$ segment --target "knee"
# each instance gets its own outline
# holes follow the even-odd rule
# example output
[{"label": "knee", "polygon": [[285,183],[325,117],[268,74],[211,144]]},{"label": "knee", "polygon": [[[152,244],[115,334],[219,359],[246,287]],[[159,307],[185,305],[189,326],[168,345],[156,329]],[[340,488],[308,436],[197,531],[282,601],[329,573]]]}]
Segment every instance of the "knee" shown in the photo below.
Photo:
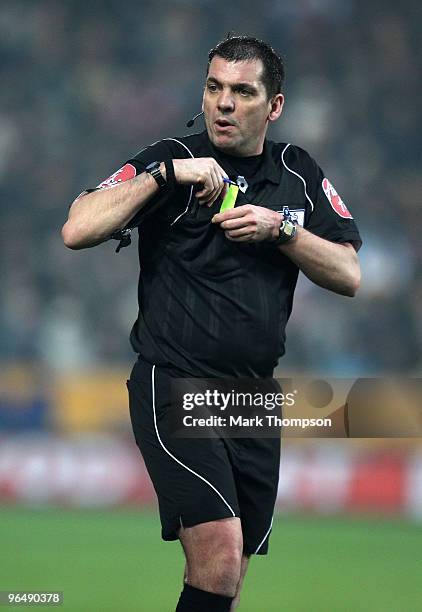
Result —
[{"label": "knee", "polygon": [[224,595],[234,597],[240,578],[242,553],[238,546],[229,542],[216,546],[210,547],[205,555],[197,557],[193,565],[189,565],[189,573],[188,582],[193,586]]},{"label": "knee", "polygon": [[228,544],[223,546],[217,551],[215,551],[213,557],[204,569],[207,573],[209,590],[229,596],[234,596],[239,582],[241,569],[241,551],[235,546]]},{"label": "knee", "polygon": [[186,555],[188,583],[192,586],[208,591],[228,596],[233,597],[240,579],[242,558],[243,540],[240,522],[238,517],[231,519],[224,519],[202,524],[183,530],[180,537]]},{"label": "knee", "polygon": [[238,547],[229,545],[223,548],[220,552],[216,554],[217,565],[216,572],[218,579],[222,581],[226,580],[228,583],[233,584],[235,589],[236,588],[240,578],[242,553]]}]

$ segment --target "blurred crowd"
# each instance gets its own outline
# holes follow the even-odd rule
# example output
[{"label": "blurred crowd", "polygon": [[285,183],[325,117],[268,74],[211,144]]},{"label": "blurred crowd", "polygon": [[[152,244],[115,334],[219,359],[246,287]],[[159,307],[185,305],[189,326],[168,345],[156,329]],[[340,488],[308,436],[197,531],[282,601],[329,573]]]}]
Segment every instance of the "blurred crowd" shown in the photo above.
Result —
[{"label": "blurred crowd", "polygon": [[64,247],[59,233],[71,202],[83,189],[96,186],[142,147],[162,137],[184,135],[186,121],[200,110],[207,51],[230,31],[262,37],[283,53],[287,66],[286,105],[282,118],[269,134],[272,139],[298,144],[313,154],[354,214],[365,242],[360,254],[364,278],[360,293],[353,301],[323,291],[302,278],[296,294],[294,312],[287,329],[287,353],[279,371],[320,372],[348,376],[365,376],[392,373],[420,374],[422,367],[422,239],[420,151],[420,57],[418,47],[422,18],[417,0],[404,2],[351,0],[242,1],[180,0],[167,1],[73,0],[11,0],[0,3],[0,136],[1,262],[0,361],[34,361],[59,370],[133,361],[127,334],[137,314],[137,243],[115,255],[114,241],[86,251],[72,252]]}]

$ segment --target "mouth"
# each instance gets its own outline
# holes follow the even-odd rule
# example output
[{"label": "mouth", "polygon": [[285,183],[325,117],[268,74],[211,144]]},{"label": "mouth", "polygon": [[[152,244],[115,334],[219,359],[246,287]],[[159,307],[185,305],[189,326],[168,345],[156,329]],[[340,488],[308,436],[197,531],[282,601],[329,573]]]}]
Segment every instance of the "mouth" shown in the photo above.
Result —
[{"label": "mouth", "polygon": [[217,131],[226,131],[230,129],[235,127],[235,125],[227,119],[223,118],[219,118],[213,123],[216,127]]}]

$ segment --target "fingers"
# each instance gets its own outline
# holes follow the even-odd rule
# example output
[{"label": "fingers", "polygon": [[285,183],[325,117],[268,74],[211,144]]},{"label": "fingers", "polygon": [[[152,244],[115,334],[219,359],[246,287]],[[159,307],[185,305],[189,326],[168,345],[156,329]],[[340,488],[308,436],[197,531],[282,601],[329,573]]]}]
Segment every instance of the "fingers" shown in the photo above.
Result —
[{"label": "fingers", "polygon": [[211,221],[215,224],[219,224],[220,228],[224,231],[227,238],[236,241],[263,241],[267,240],[272,241],[277,237],[281,218],[280,214],[261,206],[252,205],[248,204],[220,213],[215,214]]},{"label": "fingers", "polygon": [[249,216],[243,216],[241,217],[227,220],[220,223],[220,227],[224,230],[237,230],[241,228],[248,227],[252,228],[256,226],[256,222],[254,218]]},{"label": "fingers", "polygon": [[[242,216],[235,218],[225,220],[220,223],[220,228],[224,230],[225,237],[233,241],[244,241],[259,240],[259,229],[258,224],[255,218],[245,212]],[[212,222],[216,223],[220,217],[224,217],[227,213],[225,213],[214,215]],[[228,213],[233,211],[227,211]]]},{"label": "fingers", "polygon": [[247,233],[243,235],[236,236],[232,236],[230,232],[225,232],[225,235],[228,240],[235,242],[249,242],[256,241],[256,234],[254,233]]},{"label": "fingers", "polygon": [[214,190],[210,195],[210,198],[207,204],[209,206],[211,206],[220,194],[224,186],[223,177],[216,168],[213,168],[211,172],[212,178],[213,178]]},{"label": "fingers", "polygon": [[222,178],[229,178],[224,169],[220,166],[214,158],[193,158],[191,159],[174,159],[173,164],[176,182],[183,185],[198,185],[198,190],[195,194],[200,204],[205,204],[211,206],[221,194],[225,195],[227,188]]},{"label": "fingers", "polygon": [[235,238],[243,236],[247,234],[251,234],[251,235],[255,234],[256,230],[255,227],[254,227],[249,224],[236,229],[232,229],[228,230],[225,231],[225,235],[231,237],[231,238]]},{"label": "fingers", "polygon": [[203,186],[201,190],[196,193],[196,197],[201,205],[207,205],[212,204],[213,200],[213,196],[217,188],[217,181],[215,175],[210,171],[205,175],[198,179],[198,183]]},{"label": "fingers", "polygon": [[258,241],[265,239],[267,232],[263,232],[262,223],[260,223],[260,217],[258,213],[260,207],[253,206],[248,204],[234,208],[225,212],[214,215],[211,222],[219,225],[228,240],[239,242]]},{"label": "fingers", "polygon": [[[227,239],[234,241],[253,241],[258,239],[257,229],[255,225],[247,223],[236,229],[227,229],[224,233]],[[220,226],[223,227],[224,223]]]},{"label": "fingers", "polygon": [[225,184],[222,177],[228,178],[226,173],[215,161],[210,159],[211,160],[207,160],[208,166],[205,170],[202,176],[198,179],[198,183],[203,185],[202,189],[195,194],[201,206],[203,204],[210,206],[214,203],[221,193],[225,193]]},{"label": "fingers", "polygon": [[218,197],[223,188],[224,184],[222,178],[219,177],[216,171],[213,168],[205,179],[204,186],[201,191],[197,192],[196,196],[200,204],[203,205],[211,206]]},{"label": "fingers", "polygon": [[222,213],[216,213],[212,219],[212,223],[221,224],[231,219],[240,219],[252,211],[250,205],[243,205],[241,206],[237,206],[233,208]]}]

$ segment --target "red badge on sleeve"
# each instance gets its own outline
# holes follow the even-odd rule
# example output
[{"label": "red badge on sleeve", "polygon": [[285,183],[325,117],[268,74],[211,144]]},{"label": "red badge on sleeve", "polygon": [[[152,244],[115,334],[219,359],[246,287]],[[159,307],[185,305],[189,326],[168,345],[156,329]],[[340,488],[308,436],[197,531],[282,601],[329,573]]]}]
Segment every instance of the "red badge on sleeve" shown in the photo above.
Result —
[{"label": "red badge on sleeve", "polygon": [[136,176],[136,169],[131,163],[127,163],[108,178],[99,184],[97,188],[113,187],[121,183],[131,179]]},{"label": "red badge on sleeve", "polygon": [[331,205],[334,210],[340,217],[348,219],[353,219],[352,215],[351,215],[346,206],[340,197],[337,193],[334,187],[328,179],[324,178],[322,182],[322,186],[325,194]]}]

